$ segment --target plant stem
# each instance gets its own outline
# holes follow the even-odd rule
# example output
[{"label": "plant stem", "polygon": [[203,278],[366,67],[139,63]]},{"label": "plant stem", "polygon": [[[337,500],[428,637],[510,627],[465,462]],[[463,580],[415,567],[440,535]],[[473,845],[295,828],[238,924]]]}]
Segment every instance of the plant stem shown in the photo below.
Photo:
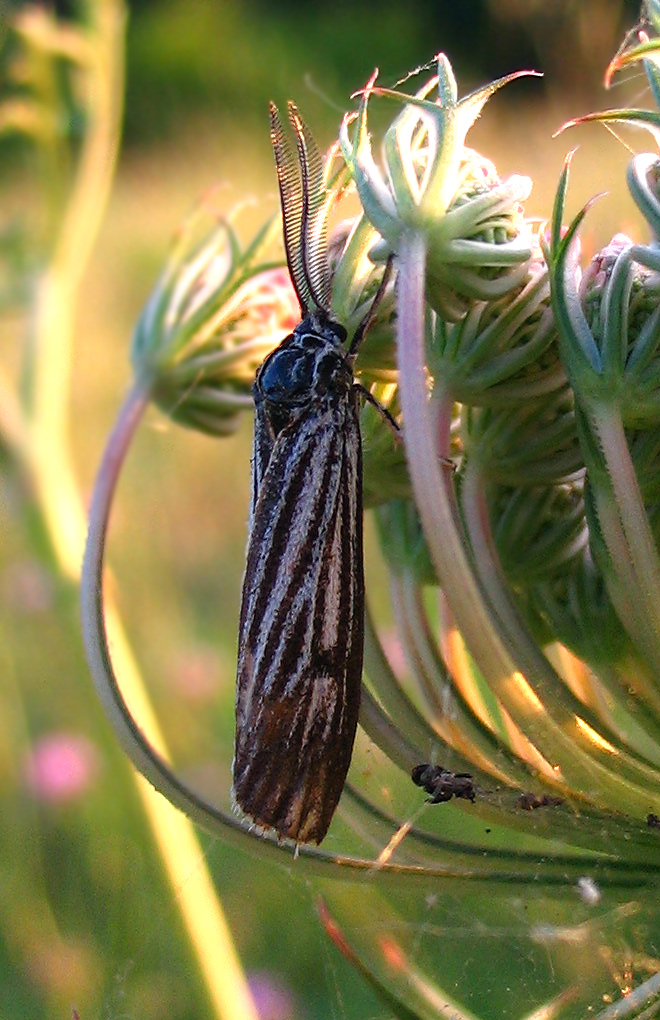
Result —
[{"label": "plant stem", "polygon": [[[590,802],[604,808],[633,812],[645,817],[651,800],[660,807],[660,796],[654,786],[619,774],[622,763],[607,745],[593,738],[577,715],[563,710],[551,715],[534,685],[535,677],[523,672],[528,664],[519,662],[516,652],[477,579],[459,527],[449,489],[451,482],[441,461],[449,454],[448,443],[441,448],[430,408],[424,354],[424,285],[426,254],[424,237],[412,232],[403,235],[399,246],[397,338],[400,394],[409,469],[415,497],[434,566],[461,633],[487,683],[515,723],[551,765],[558,785],[583,792]],[[436,379],[434,397],[443,408],[442,380]],[[528,763],[531,775],[537,771]],[[445,412],[439,422],[446,422]]]},{"label": "plant stem", "polygon": [[[595,493],[602,530],[619,582],[623,589],[616,602],[624,601],[629,606],[624,618],[627,627],[657,675],[660,666],[660,564],[619,412],[614,406],[599,403],[590,408],[589,417],[603,455],[612,492],[603,492],[596,482]],[[607,507],[610,501],[616,510]]]},{"label": "plant stem", "polygon": [[40,500],[62,571],[72,580],[78,577],[85,527],[85,522],[71,457],[68,428],[75,316],[80,288],[105,210],[113,179],[120,134],[123,82],[123,38],[125,11],[122,0],[104,0],[89,7],[94,15],[89,48],[90,64],[86,69],[88,123],[68,201],[60,218],[60,228],[53,255],[38,284],[33,320],[33,332],[26,372],[31,458]]},{"label": "plant stem", "polygon": [[[215,1011],[224,1020],[257,1020],[257,1014],[246,986],[223,913],[190,822],[180,811],[191,812],[188,790],[182,803],[181,786],[166,764],[167,749],[113,605],[103,597],[103,554],[112,498],[127,449],[149,401],[149,390],[137,384],[128,395],[106,448],[90,508],[89,529],[81,586],[83,630],[89,662],[103,706],[125,749],[142,774],[138,777],[138,788],[166,869],[172,883]],[[120,664],[124,687],[129,693],[130,711],[117,687],[109,655],[106,627],[112,645],[114,659]],[[133,716],[141,720],[148,737],[139,730]],[[153,774],[157,754],[162,759],[158,773]],[[157,797],[145,777],[166,797]]]},{"label": "plant stem", "polygon": [[475,566],[491,604],[495,606],[499,618],[517,651],[526,675],[533,678],[534,688],[548,710],[559,720],[578,716],[588,727],[593,739],[605,741],[616,749],[619,772],[628,774],[632,781],[646,782],[655,787],[660,779],[660,772],[640,756],[628,751],[618,732],[591,710],[591,706],[579,700],[558,675],[531,635],[512,600],[501,569],[490,530],[486,504],[483,474],[478,457],[473,457],[467,466],[463,478],[462,503],[471,546],[475,555]]}]

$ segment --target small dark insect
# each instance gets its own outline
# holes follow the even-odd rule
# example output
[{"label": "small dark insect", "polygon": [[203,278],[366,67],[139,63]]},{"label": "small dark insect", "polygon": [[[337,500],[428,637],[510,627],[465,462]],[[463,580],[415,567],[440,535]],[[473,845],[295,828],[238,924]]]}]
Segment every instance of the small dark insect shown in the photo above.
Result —
[{"label": "small dark insect", "polygon": [[545,807],[552,807],[561,805],[564,801],[561,797],[545,794],[541,795],[537,795],[531,792],[521,793],[516,804],[524,810],[530,811]]},{"label": "small dark insect", "polygon": [[660,817],[653,813],[649,813],[647,816],[647,826],[656,829],[660,829]]},{"label": "small dark insect", "polygon": [[258,825],[299,842],[321,842],[340,798],[351,758],[359,711],[364,631],[364,593],[362,531],[362,456],[358,413],[359,395],[371,396],[354,382],[353,366],[359,345],[387,283],[389,266],[371,309],[347,349],[347,331],[330,315],[330,278],[326,244],[327,191],[322,158],[296,107],[290,102],[288,112],[296,143],[296,155],[286,137],[276,108],[271,105],[271,131],[281,198],[285,248],[290,275],[300,303],[302,321],[262,363],[253,388],[255,411],[251,512],[239,631],[233,795],[236,804]]},{"label": "small dark insect", "polygon": [[430,796],[428,803],[439,803],[448,801],[455,797],[461,799],[475,800],[475,789],[472,775],[465,773],[456,773],[446,770],[439,765],[421,764],[413,768],[411,778],[416,785],[423,788]]}]

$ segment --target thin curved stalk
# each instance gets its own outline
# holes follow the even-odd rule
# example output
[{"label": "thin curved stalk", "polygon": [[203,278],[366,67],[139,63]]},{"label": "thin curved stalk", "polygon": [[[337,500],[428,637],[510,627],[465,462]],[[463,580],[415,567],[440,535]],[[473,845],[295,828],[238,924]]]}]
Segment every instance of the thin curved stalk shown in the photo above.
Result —
[{"label": "thin curved stalk", "polygon": [[67,577],[77,580],[85,521],[70,453],[68,412],[70,396],[75,317],[81,285],[105,210],[112,185],[120,136],[123,90],[123,39],[126,12],[120,0],[103,0],[89,7],[93,21],[87,73],[87,125],[70,194],[62,213],[54,253],[38,283],[32,326],[32,337],[26,369],[31,458],[41,503],[58,560]]},{"label": "thin curved stalk", "polygon": [[429,635],[424,629],[424,622],[417,611],[421,593],[415,577],[408,572],[390,572],[390,596],[393,612],[401,638],[401,642],[406,651],[406,660],[428,715],[433,719],[434,723],[445,714],[446,700],[443,682],[447,678],[440,658],[433,654],[435,650]]},{"label": "thin curved stalk", "polygon": [[466,552],[456,531],[449,501],[446,495],[446,479],[442,477],[441,458],[449,456],[448,442],[442,450],[430,421],[424,351],[424,288],[426,253],[423,238],[415,233],[402,236],[399,252],[397,338],[400,374],[400,392],[409,468],[418,507],[431,554],[442,588],[448,592],[466,641],[478,659],[490,660],[504,675],[511,672],[512,664],[504,649],[474,580]]},{"label": "thin curved stalk", "polygon": [[410,746],[417,749],[421,756],[418,760],[409,762],[410,767],[429,757],[438,744],[439,736],[424,717],[416,708],[403,690],[391,668],[368,609],[365,615],[365,670],[378,694],[378,700],[389,717],[396,720],[396,727],[404,736]]},{"label": "thin curved stalk", "polygon": [[[518,773],[522,775],[530,767],[550,785],[555,785],[555,775],[551,764],[513,721],[494,694],[495,710],[484,705],[482,696],[483,680],[477,680],[475,665],[470,658],[444,593],[439,592],[443,649],[448,668],[459,695],[482,722],[482,728],[497,739],[500,759],[505,748],[511,760],[516,761]],[[523,789],[526,782],[521,778],[517,784]]]},{"label": "thin curved stalk", "polygon": [[[624,597],[629,606],[628,625],[633,628],[633,636],[657,674],[660,667],[660,563],[626,440],[622,421],[615,407],[596,404],[589,409],[589,417],[605,461],[620,529],[618,535],[611,529],[609,516],[602,512],[602,503],[609,498],[607,494],[599,496],[598,486],[595,491],[605,540],[616,570],[625,587]],[[617,538],[623,536],[623,549]],[[627,566],[620,570],[622,558]]]},{"label": "thin curved stalk", "polygon": [[363,687],[361,696],[359,723],[371,741],[396,765],[404,772],[409,773],[414,766],[418,764],[428,756],[427,752],[421,750],[404,736],[399,727],[394,725],[390,718],[379,705],[368,689]]},{"label": "thin curved stalk", "polygon": [[[434,727],[446,742],[449,748],[461,752],[470,763],[497,780],[519,788],[529,785],[529,775],[519,759],[529,760],[529,755],[521,754],[515,740],[511,740],[511,722],[501,717],[499,727],[494,725],[486,712],[480,713],[466,693],[467,679],[474,687],[472,671],[459,669],[456,631],[451,636],[444,634],[448,641],[446,664],[442,661],[432,637],[430,623],[418,591],[411,579],[403,579],[401,596],[396,603],[398,610],[397,616],[406,633],[407,647],[414,651],[417,662],[412,666],[420,688],[435,690],[432,710]],[[437,689],[442,682],[453,687],[449,698],[440,695]],[[393,589],[396,596],[397,585],[393,584]]]},{"label": "thin curved stalk", "polygon": [[447,716],[450,682],[444,665],[433,640],[428,619],[423,607],[422,592],[413,573],[406,571],[400,574],[392,574],[390,580],[390,590],[394,616],[401,631],[404,646],[408,653],[411,670],[428,712],[436,724]]},{"label": "thin curved stalk", "polygon": [[[186,818],[164,800],[153,796],[153,792],[140,776],[138,785],[142,802],[172,884],[177,891],[178,902],[215,1012],[225,1020],[257,1020],[256,1010],[244,980],[225,919],[208,871],[200,862],[202,856],[192,827]],[[159,731],[117,613],[111,604],[103,605],[102,584],[102,552],[110,505],[106,500],[112,494],[119,469],[131,438],[149,400],[149,390],[138,385],[130,392],[111,438],[99,476],[100,484],[93,497],[81,587],[83,627],[87,643],[87,652],[104,708],[117,729],[107,691],[99,682],[98,656],[109,655],[107,644],[100,646],[94,640],[96,630],[89,613],[105,613],[115,657],[121,664],[125,682],[130,691],[130,699],[147,727],[151,739],[165,755],[165,742]],[[98,551],[101,557],[96,571],[95,555]],[[148,776],[148,772],[135,762],[138,768]],[[139,745],[146,739],[140,734]]]},{"label": "thin curved stalk", "polygon": [[646,816],[651,802],[660,806],[660,791],[620,777],[606,747],[591,739],[588,730],[582,729],[576,717],[554,718],[546,712],[503,634],[476,578],[452,511],[452,502],[447,493],[448,480],[442,477],[442,460],[449,455],[448,439],[445,447],[440,447],[430,414],[424,353],[424,284],[426,255],[424,238],[411,232],[402,236],[399,251],[397,339],[400,374],[400,392],[410,476],[433,563],[467,645],[488,684],[517,725],[545,758],[553,763],[559,783],[601,807]]},{"label": "thin curved stalk", "polygon": [[[13,424],[22,426],[11,435],[12,421],[6,417],[2,424],[14,446],[10,452],[29,481],[40,526],[49,543],[48,551],[62,576],[77,583],[86,527],[85,512],[77,483],[70,448],[69,417],[75,319],[82,282],[110,193],[118,149],[122,107],[124,6],[121,0],[101,0],[88,6],[90,23],[86,28],[85,60],[77,72],[84,81],[86,104],[86,128],[77,157],[71,190],[63,210],[57,209],[59,228],[53,253],[37,285],[25,366],[26,395],[20,421],[15,414]],[[165,871],[176,893],[176,900],[215,1016],[228,1020],[256,1017],[210,877],[191,826],[140,781],[137,788]],[[131,663],[128,647],[117,624],[118,653]],[[139,675],[133,669],[135,690],[139,689]]]},{"label": "thin curved stalk", "polygon": [[616,751],[619,771],[628,775],[631,780],[657,785],[660,781],[660,770],[630,750],[618,733],[593,714],[590,707],[580,701],[557,674],[532,638],[512,601],[501,570],[490,531],[483,484],[483,475],[477,458],[471,458],[463,475],[462,502],[470,543],[474,553],[474,563],[485,590],[492,604],[497,607],[498,616],[518,651],[523,666],[527,663],[527,674],[534,677],[534,687],[547,710],[551,703],[560,715],[567,713],[577,716],[589,726],[593,741],[606,741]]},{"label": "thin curved stalk", "polygon": [[[150,394],[147,386],[137,383],[127,396],[107,443],[92,497],[81,584],[81,607],[83,634],[88,661],[100,700],[122,746],[137,769],[163,796],[194,821],[216,835],[226,835],[226,829],[243,828],[237,819],[208,803],[180,780],[168,764],[165,745],[145,694],[135,683],[135,676],[115,612],[104,592],[103,578],[105,561],[105,546],[111,506],[120,472],[135,431],[149,402]],[[129,694],[125,697],[117,679],[114,663],[115,658],[128,673]],[[142,722],[136,721],[134,709]]]},{"label": "thin curved stalk", "polygon": [[488,786],[494,781],[525,789],[531,780],[527,772],[510,752],[499,743],[493,733],[476,719],[464,705],[459,706],[460,720],[435,718],[432,726],[413,704],[392,671],[368,612],[365,621],[365,668],[368,675],[377,679],[378,703],[367,691],[363,693],[360,721],[364,729],[379,747],[382,732],[386,737],[384,724],[378,721],[377,713],[396,721],[396,728],[403,736],[409,749],[417,748],[416,757],[405,759],[405,768],[408,772],[416,765],[426,761],[434,762],[440,757],[444,766],[457,771],[470,771],[482,785]]},{"label": "thin curved stalk", "polygon": [[[439,755],[445,764],[449,754],[453,769],[470,771],[480,789],[478,800],[467,809],[483,818],[485,822],[533,835],[548,835],[547,821],[536,812],[521,811],[518,805],[519,791],[527,791],[534,784],[530,778],[528,764],[466,710],[461,717],[464,725],[469,722],[470,747],[459,739],[446,743],[417,712],[394,675],[368,612],[365,623],[365,668],[369,676],[378,678],[378,701],[363,684],[360,724],[372,741],[408,775],[414,766],[427,760],[434,761]],[[555,839],[589,850],[593,848],[593,825],[600,831],[608,830],[608,850],[621,854],[631,852],[631,840],[638,840],[623,816],[614,816],[581,805],[578,814],[554,814],[552,821],[552,834]],[[649,846],[653,847],[645,830],[642,835],[642,854],[648,854]],[[421,747],[427,747],[429,753],[421,754]]]}]

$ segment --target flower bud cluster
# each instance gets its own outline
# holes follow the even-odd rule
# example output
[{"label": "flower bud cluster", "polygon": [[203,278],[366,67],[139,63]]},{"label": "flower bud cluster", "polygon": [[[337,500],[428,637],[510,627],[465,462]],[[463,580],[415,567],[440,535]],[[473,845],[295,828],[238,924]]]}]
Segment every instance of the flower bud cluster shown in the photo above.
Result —
[{"label": "flower bud cluster", "polygon": [[241,411],[252,409],[251,388],[258,366],[300,318],[297,300],[285,268],[263,260],[270,240],[270,228],[265,230],[243,251],[231,223],[222,220],[209,226],[206,209],[199,209],[189,220],[138,322],[133,341],[132,358],[136,375],[146,381],[156,404],[175,421],[210,434],[226,435],[235,429]]},{"label": "flower bud cluster", "polygon": [[[466,136],[489,96],[516,75],[499,81],[459,101],[452,69],[444,55],[439,55],[437,75],[413,96],[375,87],[375,74],[366,86],[358,113],[345,116],[340,131],[340,143],[365,213],[383,239],[384,250],[397,252],[404,233],[415,231],[424,235],[428,255],[427,294],[430,305],[447,320],[459,319],[473,301],[493,299],[509,291],[524,275],[524,265],[532,254],[531,238],[521,208],[531,190],[531,179],[517,175],[501,183],[492,164],[464,145]],[[375,159],[367,125],[368,102],[372,95],[387,97],[403,107],[383,137],[381,170]],[[436,89],[438,98],[433,101],[427,98]]]}]

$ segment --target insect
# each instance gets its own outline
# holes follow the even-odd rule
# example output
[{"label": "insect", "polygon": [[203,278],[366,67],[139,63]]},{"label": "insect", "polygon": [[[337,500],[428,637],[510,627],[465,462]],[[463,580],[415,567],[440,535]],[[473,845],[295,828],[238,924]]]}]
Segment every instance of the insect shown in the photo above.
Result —
[{"label": "insect", "polygon": [[422,764],[414,767],[411,774],[411,778],[416,785],[421,787],[430,795],[428,803],[437,803],[446,802],[455,797],[461,799],[475,800],[475,789],[472,775],[465,773],[456,773],[443,769],[440,765]]},{"label": "insect", "polygon": [[525,792],[520,794],[517,800],[517,805],[524,810],[531,811],[544,807],[554,807],[563,804],[563,798],[556,796],[547,794],[537,795],[531,792]]},{"label": "insect", "polygon": [[362,529],[362,460],[358,410],[360,387],[354,381],[353,366],[359,345],[387,282],[385,276],[370,312],[346,349],[347,330],[331,317],[326,233],[327,197],[322,158],[294,103],[287,108],[296,144],[295,153],[286,136],[277,109],[271,105],[271,132],[280,192],[287,263],[301,309],[301,322],[264,361],[257,374],[253,390],[255,412],[251,511],[239,630],[233,794],[236,805],[258,825],[299,842],[320,842],[325,836],[341,793],[349,767],[358,719],[363,652],[364,600]]}]

